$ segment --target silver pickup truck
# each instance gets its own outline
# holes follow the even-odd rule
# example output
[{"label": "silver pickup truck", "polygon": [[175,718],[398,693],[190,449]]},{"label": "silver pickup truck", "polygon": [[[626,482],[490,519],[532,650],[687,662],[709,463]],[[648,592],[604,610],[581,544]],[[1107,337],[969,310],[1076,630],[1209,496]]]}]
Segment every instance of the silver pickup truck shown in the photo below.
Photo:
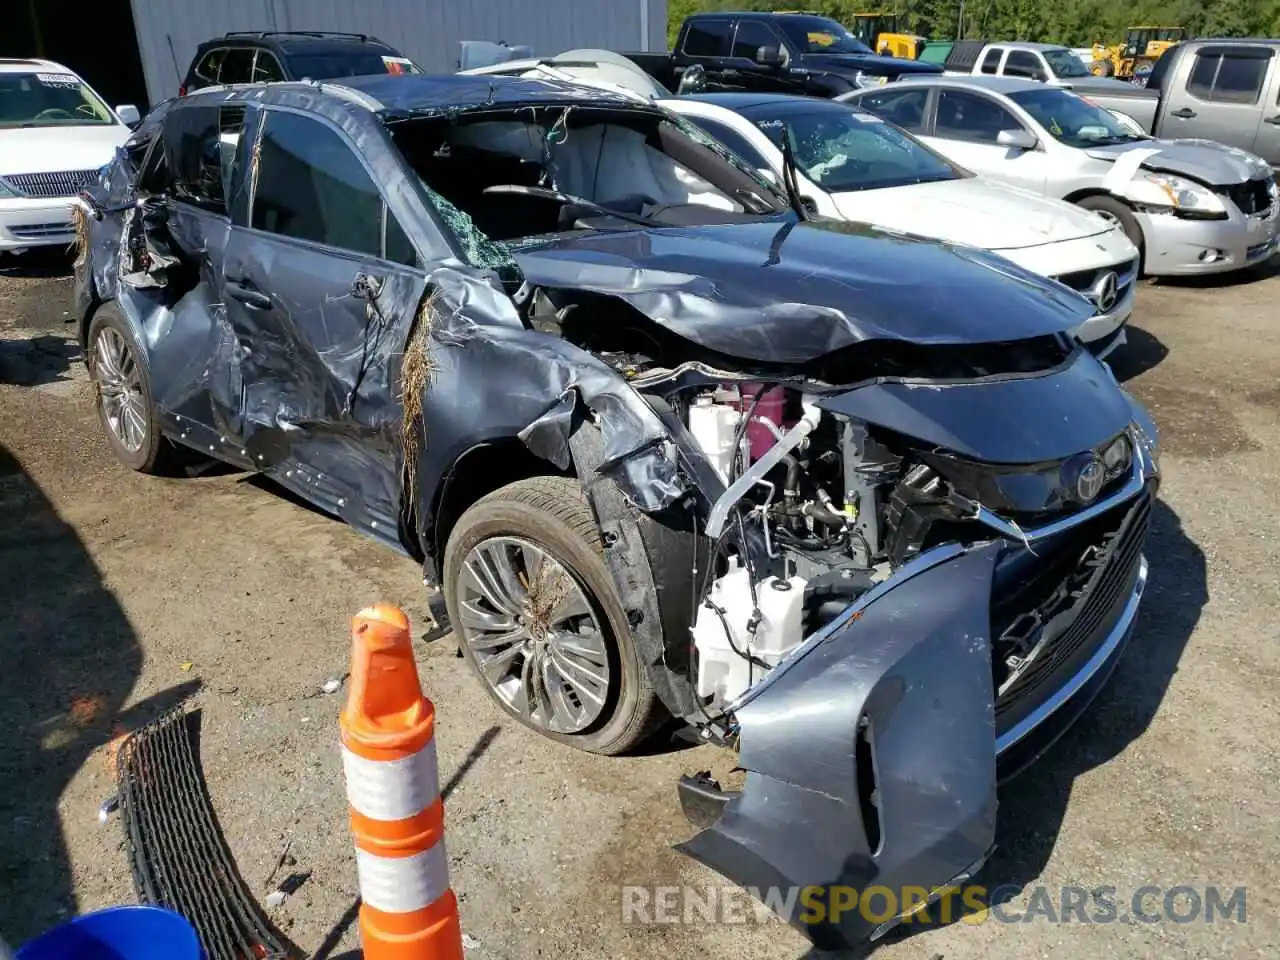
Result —
[{"label": "silver pickup truck", "polygon": [[1079,89],[1074,91],[1101,107],[1133,119],[1145,132],[1162,139],[1209,139],[1256,154],[1280,171],[1280,39],[1222,39],[1189,41],[1172,48],[1157,61],[1145,86],[1111,90]]}]

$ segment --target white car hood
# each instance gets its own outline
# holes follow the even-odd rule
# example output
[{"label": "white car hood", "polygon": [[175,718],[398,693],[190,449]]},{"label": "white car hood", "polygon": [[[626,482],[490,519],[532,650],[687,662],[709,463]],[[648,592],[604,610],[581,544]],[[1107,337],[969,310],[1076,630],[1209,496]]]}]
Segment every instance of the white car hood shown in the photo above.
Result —
[{"label": "white car hood", "polygon": [[978,177],[882,189],[830,194],[842,217],[900,231],[996,251],[1014,250],[1097,236],[1112,229],[1112,225],[1095,215],[1074,205]]},{"label": "white car hood", "polygon": [[114,123],[110,125],[47,127],[0,129],[0,177],[5,175],[97,169],[111,160],[116,147],[124,143],[130,133],[129,127]]}]

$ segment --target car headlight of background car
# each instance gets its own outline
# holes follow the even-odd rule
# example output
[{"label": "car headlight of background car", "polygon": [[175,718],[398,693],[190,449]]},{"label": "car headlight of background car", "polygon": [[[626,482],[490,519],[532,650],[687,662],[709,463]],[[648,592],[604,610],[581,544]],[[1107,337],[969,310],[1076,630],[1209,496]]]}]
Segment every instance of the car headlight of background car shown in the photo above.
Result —
[{"label": "car headlight of background car", "polygon": [[1171,174],[1141,171],[1135,175],[1128,192],[1130,197],[1145,207],[1172,211],[1177,216],[1195,219],[1226,219],[1228,215],[1226,207],[1222,199],[1208,187],[1191,180]]},{"label": "car headlight of background car", "polygon": [[853,77],[853,81],[855,88],[860,89],[878,87],[884,85],[888,82],[888,77],[880,75],[874,75],[866,73],[862,71],[857,71]]}]

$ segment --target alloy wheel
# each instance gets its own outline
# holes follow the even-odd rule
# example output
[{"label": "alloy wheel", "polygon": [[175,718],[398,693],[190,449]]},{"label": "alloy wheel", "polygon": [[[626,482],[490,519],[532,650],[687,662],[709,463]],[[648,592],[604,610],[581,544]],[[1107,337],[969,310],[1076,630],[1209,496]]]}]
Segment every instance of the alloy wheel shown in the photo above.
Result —
[{"label": "alloy wheel", "polygon": [[536,727],[561,734],[582,732],[599,718],[608,700],[611,671],[604,629],[582,586],[559,561],[534,543],[517,537],[495,537],[481,541],[466,555],[459,574],[458,595],[461,637],[489,688],[507,705]]},{"label": "alloy wheel", "polygon": [[137,453],[146,441],[148,421],[140,371],[131,350],[124,337],[112,327],[103,327],[95,338],[93,372],[100,400],[104,422],[116,440],[130,453]]}]

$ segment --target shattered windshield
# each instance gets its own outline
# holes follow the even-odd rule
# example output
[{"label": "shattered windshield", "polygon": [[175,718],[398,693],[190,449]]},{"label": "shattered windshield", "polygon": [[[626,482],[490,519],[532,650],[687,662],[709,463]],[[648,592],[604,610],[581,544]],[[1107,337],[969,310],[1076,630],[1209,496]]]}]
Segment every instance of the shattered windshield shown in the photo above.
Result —
[{"label": "shattered windshield", "polygon": [[790,130],[797,167],[815,184],[830,193],[835,193],[957,179],[961,175],[950,163],[902,131],[876,116],[822,101],[817,109],[797,109],[790,105],[776,115],[753,112],[750,117],[780,150],[784,128]]},{"label": "shattered windshield", "polygon": [[1112,114],[1076,95],[1062,90],[1047,87],[1042,89],[1012,93],[1010,99],[1025,110],[1056,139],[1069,146],[1083,148],[1130,141],[1144,138],[1128,132]]},{"label": "shattered windshield", "polygon": [[777,214],[784,204],[772,186],[704,135],[691,133],[671,115],[648,108],[528,106],[517,109],[478,110],[470,113],[396,120],[387,125],[399,150],[416,173],[473,262],[489,266],[506,257],[509,243],[572,230],[629,228],[750,218]]},{"label": "shattered windshield", "polygon": [[115,120],[107,106],[77,77],[70,73],[0,73],[0,128],[115,124]]}]

